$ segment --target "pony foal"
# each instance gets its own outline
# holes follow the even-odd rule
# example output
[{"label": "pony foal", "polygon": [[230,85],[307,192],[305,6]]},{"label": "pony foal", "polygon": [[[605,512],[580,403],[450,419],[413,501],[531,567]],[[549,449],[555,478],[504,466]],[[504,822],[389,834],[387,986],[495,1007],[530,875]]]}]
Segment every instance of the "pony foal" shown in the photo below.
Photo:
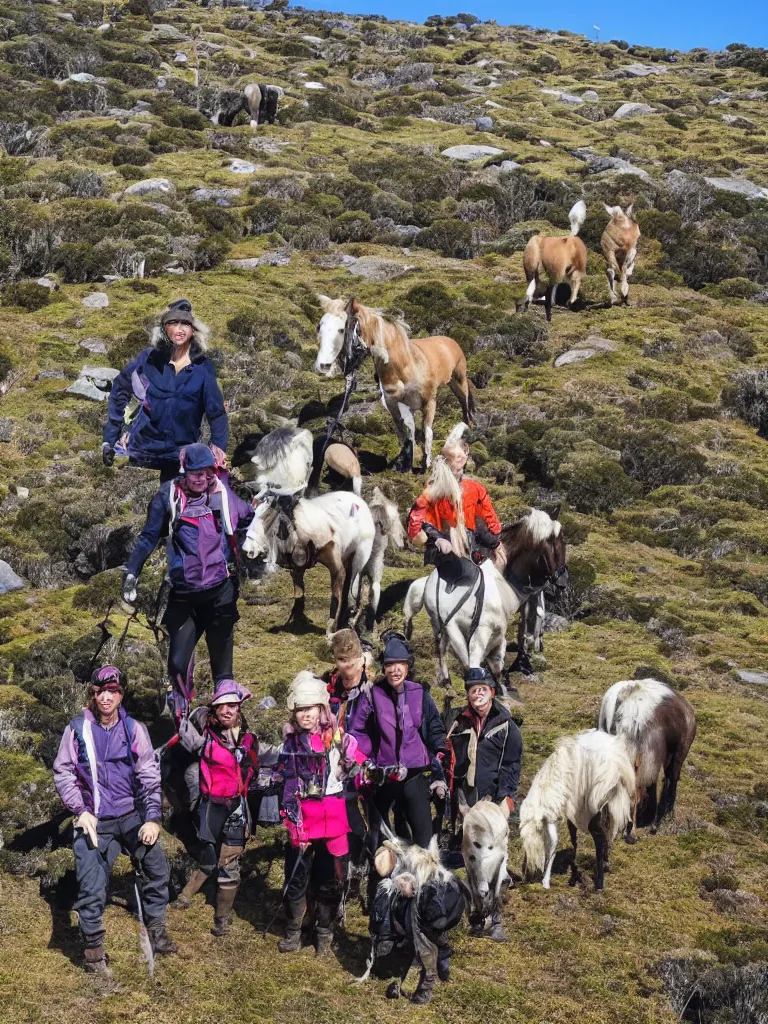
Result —
[{"label": "pony foal", "polygon": [[[662,819],[673,812],[680,773],[696,734],[696,718],[691,704],[664,683],[647,677],[647,679],[620,681],[609,688],[602,700],[599,718],[599,729],[623,738],[635,769],[637,807],[653,815],[652,834],[656,831]],[[633,819],[626,826],[625,841],[633,844],[637,838],[632,835]],[[664,777],[661,797],[657,805],[657,779],[663,769]]]},{"label": "pony foal", "polygon": [[[601,237],[601,248],[607,264],[606,272],[611,294],[611,305],[620,302],[629,306],[628,296],[629,288],[628,278],[633,274],[637,249],[637,245],[641,232],[636,220],[632,217],[633,203],[624,210],[619,206],[605,206],[606,211],[611,218]],[[621,299],[616,296],[615,283],[617,276],[620,280]]]},{"label": "pony foal", "polygon": [[520,834],[524,849],[524,873],[543,871],[542,886],[549,889],[552,867],[558,843],[558,824],[566,818],[572,845],[571,874],[570,884],[576,884],[580,875],[576,866],[577,830],[589,831],[594,840],[596,852],[595,888],[600,892],[604,887],[604,875],[608,859],[608,843],[631,819],[635,787],[634,770],[622,738],[595,730],[560,739],[535,777],[520,810]]},{"label": "pony foal", "polygon": [[587,212],[586,204],[581,200],[574,205],[569,213],[571,236],[546,237],[536,233],[530,238],[524,251],[523,264],[528,285],[524,305],[525,311],[534,297],[541,276],[546,273],[548,280],[548,287],[545,296],[546,321],[551,321],[551,309],[558,284],[567,282],[572,290],[567,306],[572,307],[576,301],[587,266],[587,251],[584,242],[577,236],[586,218]]},{"label": "pony foal", "polygon": [[490,797],[483,798],[470,808],[462,791],[459,791],[458,809],[462,822],[462,850],[472,902],[470,923],[473,935],[483,936],[486,920],[490,917],[490,937],[496,941],[507,941],[507,936],[502,923],[500,893],[507,876],[508,842],[509,838],[509,806],[505,798],[500,804],[494,803]]}]

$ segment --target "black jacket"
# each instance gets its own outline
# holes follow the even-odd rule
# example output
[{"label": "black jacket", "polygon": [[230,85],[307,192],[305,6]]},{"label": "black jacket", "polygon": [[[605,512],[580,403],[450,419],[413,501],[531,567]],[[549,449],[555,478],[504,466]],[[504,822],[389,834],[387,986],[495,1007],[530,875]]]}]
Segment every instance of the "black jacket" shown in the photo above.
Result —
[{"label": "black jacket", "polygon": [[456,788],[478,799],[489,795],[496,803],[508,796],[514,798],[518,789],[522,757],[522,737],[519,729],[508,711],[498,700],[494,701],[477,741],[475,776],[475,787],[476,793],[472,793],[467,783],[467,776],[470,766],[469,750],[471,735],[475,728],[475,717],[470,708],[466,708],[459,714],[449,735],[449,741],[453,749],[455,761],[453,770]]}]

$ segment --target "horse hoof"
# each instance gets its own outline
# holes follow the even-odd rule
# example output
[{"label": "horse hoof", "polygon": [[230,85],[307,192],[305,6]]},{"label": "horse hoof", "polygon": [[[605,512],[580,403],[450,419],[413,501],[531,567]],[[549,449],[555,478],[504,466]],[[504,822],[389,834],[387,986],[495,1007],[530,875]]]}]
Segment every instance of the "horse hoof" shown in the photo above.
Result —
[{"label": "horse hoof", "polygon": [[658,826],[655,824],[650,827],[649,831],[651,835],[656,835],[658,831]]},{"label": "horse hoof", "polygon": [[401,994],[400,989],[400,984],[396,981],[392,981],[386,990],[386,998],[393,1000],[399,999]]},{"label": "horse hoof", "polygon": [[637,836],[633,834],[629,834],[624,836],[624,842],[628,845],[636,845],[638,841]]}]

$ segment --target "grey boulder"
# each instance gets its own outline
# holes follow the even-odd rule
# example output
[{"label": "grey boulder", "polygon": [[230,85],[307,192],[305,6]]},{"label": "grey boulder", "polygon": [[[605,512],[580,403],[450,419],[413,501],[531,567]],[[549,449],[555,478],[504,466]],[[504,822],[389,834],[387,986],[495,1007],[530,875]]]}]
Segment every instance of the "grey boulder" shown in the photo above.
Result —
[{"label": "grey boulder", "polygon": [[649,105],[641,103],[632,103],[628,102],[621,105],[612,115],[613,119],[621,120],[637,116],[646,116],[654,113],[654,109]]},{"label": "grey boulder", "polygon": [[175,186],[170,179],[159,177],[140,180],[127,187],[124,191],[124,195],[136,196],[140,196],[154,192],[170,195],[174,194],[176,190]]},{"label": "grey boulder", "polygon": [[705,177],[705,182],[717,190],[728,191],[743,195],[749,199],[761,199],[768,198],[768,188],[764,188],[744,178],[729,178]]},{"label": "grey boulder", "polygon": [[91,309],[99,309],[109,307],[109,298],[105,292],[97,291],[84,296],[81,301],[82,305]]},{"label": "grey boulder", "polygon": [[496,147],[479,145],[456,145],[448,148],[442,151],[441,155],[451,160],[466,161],[470,161],[488,157],[499,155],[504,151]]},{"label": "grey boulder", "polygon": [[5,594],[20,589],[25,585],[25,581],[19,576],[15,572],[7,562],[0,560],[0,595]]}]

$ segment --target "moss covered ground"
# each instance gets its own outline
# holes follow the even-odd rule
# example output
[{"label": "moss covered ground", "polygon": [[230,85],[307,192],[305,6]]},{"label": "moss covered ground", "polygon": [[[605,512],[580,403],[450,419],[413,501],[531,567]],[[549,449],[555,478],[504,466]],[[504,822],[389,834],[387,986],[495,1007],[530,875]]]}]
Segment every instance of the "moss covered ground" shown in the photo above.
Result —
[{"label": "moss covered ground", "polygon": [[[768,305],[768,199],[725,190],[706,179],[732,179],[768,189],[768,56],[745,47],[681,53],[448,18],[423,26],[273,7],[265,12],[140,0],[120,4],[0,2],[0,373],[0,555],[27,583],[0,600],[0,1000],[10,1022],[287,1022],[437,1020],[641,1022],[700,1020],[665,980],[676,957],[705,969],[765,966],[768,943],[765,884],[768,861],[768,688],[738,678],[768,664]],[[366,922],[353,907],[347,936],[330,962],[277,955],[275,937],[259,935],[276,908],[281,876],[279,834],[260,835],[249,847],[235,927],[224,941],[210,937],[211,902],[169,916],[182,953],[160,964],[152,983],[140,958],[127,862],[120,861],[107,919],[116,983],[107,989],[82,976],[71,899],[71,856],[55,824],[28,843],[21,840],[59,811],[49,772],[62,726],[80,705],[94,657],[115,660],[128,673],[130,705],[162,741],[168,727],[158,716],[164,654],[147,625],[163,570],[157,554],[142,575],[138,618],[128,621],[117,606],[121,564],[153,491],[153,474],[121,465],[106,470],[98,455],[104,405],[65,392],[85,364],[119,368],[146,344],[147,328],[166,303],[185,294],[209,326],[231,423],[230,456],[246,482],[253,436],[304,409],[317,432],[341,386],[313,373],[319,292],[402,312],[416,334],[449,333],[465,348],[478,399],[472,463],[506,522],[530,507],[562,504],[572,583],[554,610],[568,619],[568,630],[547,636],[535,680],[519,680],[525,749],[521,794],[559,736],[594,724],[601,695],[612,682],[639,674],[667,679],[694,704],[700,729],[681,781],[676,819],[632,848],[617,843],[605,894],[592,892],[590,844],[579,853],[585,881],[573,889],[559,873],[550,891],[519,884],[505,910],[511,942],[499,947],[456,932],[453,977],[426,1009],[386,1001],[383,981],[353,986],[367,956]],[[244,585],[235,652],[236,675],[258,695],[282,698],[297,669],[326,666],[327,575],[309,572],[307,610],[317,632],[285,632],[292,592],[284,574]],[[525,290],[521,253],[532,231],[560,232],[579,197],[588,204],[586,309],[515,313]],[[632,202],[643,233],[629,308],[610,308],[599,241],[609,205]],[[347,418],[347,437],[370,461],[396,455],[396,440],[368,367]],[[286,89],[276,124],[250,128],[243,113],[231,129],[211,125],[218,92],[256,79]],[[386,470],[375,477],[404,515],[424,480]],[[383,584],[403,584],[423,571],[415,553],[389,556]],[[428,622],[420,618],[414,635],[420,678],[435,673]],[[594,336],[607,342],[592,359],[555,368],[555,358]],[[441,151],[465,143],[494,146],[499,155],[453,163]],[[459,416],[453,397],[440,396],[435,434],[441,439]],[[168,178],[174,190],[133,197],[124,189],[147,178]],[[246,270],[226,261],[279,253],[289,261]],[[375,281],[350,274],[362,256],[384,259]],[[625,102],[648,104],[654,111],[617,121],[612,115]],[[174,838],[165,836],[177,881],[186,865]],[[201,695],[210,685],[204,645],[196,673]],[[108,308],[88,309],[81,299],[105,290]],[[755,1020],[729,1008],[701,1020]],[[248,176],[229,171],[233,157],[258,165]],[[274,733],[279,713],[260,713],[259,730]],[[596,96],[571,104],[544,90]],[[519,871],[521,851],[513,829],[511,866]],[[623,77],[633,63],[652,69],[645,77]],[[395,605],[377,629],[401,622]],[[492,117],[491,131],[476,130],[479,115]],[[242,191],[199,195],[198,188]]]}]

